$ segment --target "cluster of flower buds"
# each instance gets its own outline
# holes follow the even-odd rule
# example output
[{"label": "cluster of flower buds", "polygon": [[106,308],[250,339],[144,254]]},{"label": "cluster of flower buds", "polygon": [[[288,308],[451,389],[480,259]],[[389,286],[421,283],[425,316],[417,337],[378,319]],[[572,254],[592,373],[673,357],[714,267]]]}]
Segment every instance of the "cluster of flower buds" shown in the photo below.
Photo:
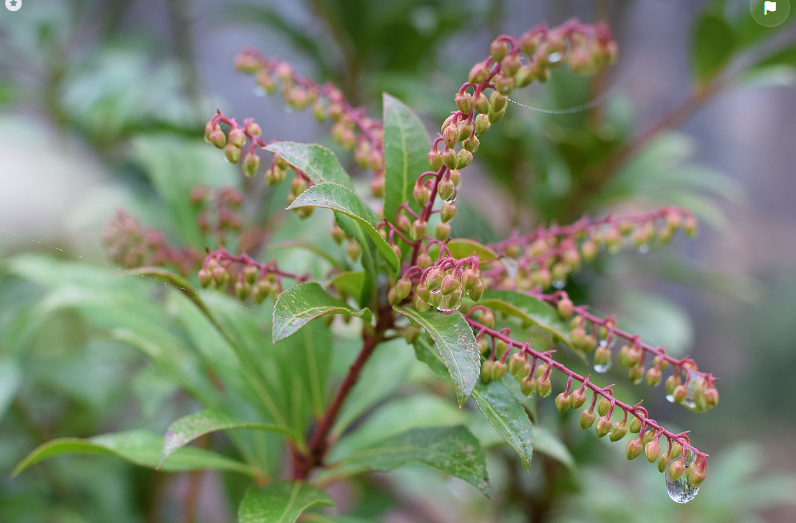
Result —
[{"label": "cluster of flower buds", "polygon": [[[562,319],[570,321],[570,336],[574,348],[586,354],[593,353],[593,363],[595,371],[602,373],[608,371],[612,364],[614,348],[621,344],[618,354],[619,363],[628,370],[628,377],[631,382],[638,384],[644,381],[650,386],[656,386],[664,381],[666,386],[666,398],[671,402],[684,405],[691,410],[702,412],[709,410],[718,404],[719,396],[715,386],[715,378],[710,374],[699,371],[696,362],[688,358],[677,359],[667,354],[663,347],[653,347],[640,341],[639,337],[617,328],[613,317],[601,318],[589,313],[585,306],[575,306],[565,292],[559,291],[551,295],[534,293],[534,295],[556,306],[558,312]],[[673,372],[667,379],[663,380],[663,371],[671,366]],[[651,363],[647,363],[651,357]]]},{"label": "cluster of flower buds", "polygon": [[245,301],[250,297],[258,303],[262,302],[270,296],[276,297],[283,291],[283,277],[293,278],[298,284],[309,280],[309,275],[299,275],[281,271],[274,261],[262,264],[245,254],[235,257],[222,248],[207,255],[201,268],[198,273],[200,284],[204,287],[214,287],[225,290],[230,288],[241,301]]},{"label": "cluster of flower buds", "polygon": [[[257,148],[265,147],[265,143],[261,138],[262,132],[260,126],[250,118],[246,119],[241,127],[235,120],[228,118],[219,111],[205,126],[205,140],[220,149],[224,149],[226,160],[234,165],[240,163],[241,171],[248,177],[254,176],[260,167],[260,157],[256,152]],[[226,134],[223,129],[221,124],[225,124],[229,129]],[[246,148],[245,155],[242,151]]]},{"label": "cluster of flower buds", "polygon": [[474,301],[480,300],[484,290],[478,266],[479,260],[477,256],[472,256],[458,260],[447,256],[440,258],[436,264],[423,270],[419,265],[411,267],[389,292],[388,297],[391,303],[397,304],[409,297],[412,289],[412,282],[411,278],[416,272],[420,272],[419,281],[416,285],[414,307],[422,311],[427,310],[432,306],[443,312],[455,311],[461,307],[463,297],[467,296]]},{"label": "cluster of flower buds", "polygon": [[170,246],[161,233],[155,230],[142,226],[138,221],[123,210],[119,210],[104,232],[102,239],[108,256],[114,263],[127,268],[136,268],[144,266],[171,266],[177,269],[181,274],[186,275],[193,271],[201,259],[201,254],[193,248],[177,248]]},{"label": "cluster of flower buds", "polygon": [[[566,387],[555,397],[555,405],[559,412],[586,407],[580,414],[580,426],[584,429],[594,428],[596,435],[601,438],[607,436],[613,442],[619,441],[629,433],[640,434],[628,442],[626,452],[628,459],[634,459],[643,452],[649,462],[658,464],[659,472],[667,472],[667,484],[678,482],[683,476],[689,489],[696,489],[705,478],[706,456],[691,445],[689,438],[683,433],[677,434],[670,432],[649,417],[647,411],[639,405],[629,405],[615,398],[611,387],[599,387],[590,381],[590,377],[578,375],[551,357],[554,351],[540,352],[531,348],[529,343],[521,343],[510,338],[510,328],[495,330],[494,325],[495,319],[492,311],[482,306],[474,306],[465,317],[476,335],[480,352],[484,358],[481,370],[481,378],[487,382],[501,379],[507,373],[516,379],[523,394],[547,397],[552,394],[551,374],[555,369],[566,377]],[[663,437],[668,443],[667,452],[663,454],[660,443]],[[587,401],[591,391],[591,402]]]},{"label": "cluster of flower buds", "polygon": [[232,188],[212,189],[205,186],[196,186],[190,193],[190,202],[200,213],[197,218],[197,224],[204,235],[215,234],[220,245],[225,244],[227,235],[232,232],[239,233],[242,227],[242,223],[238,213],[242,203],[242,197],[240,192]]},{"label": "cluster of flower buds", "polygon": [[566,226],[553,225],[522,236],[515,235],[490,247],[502,256],[516,260],[516,271],[511,275],[504,265],[496,266],[485,275],[494,287],[528,291],[534,288],[563,288],[570,274],[579,268],[582,263],[592,261],[601,250],[614,254],[618,253],[625,244],[632,244],[641,252],[647,252],[651,243],[656,240],[661,243],[669,242],[678,230],[682,230],[689,236],[696,235],[696,221],[689,212],[673,207],[665,207],[655,211],[641,214],[618,217],[609,216],[603,219],[591,221],[585,218]]},{"label": "cluster of flower buds", "polygon": [[293,109],[303,110],[311,106],[313,115],[319,122],[332,121],[331,135],[333,139],[347,150],[353,150],[356,163],[361,167],[372,170],[376,175],[371,184],[372,193],[378,197],[383,196],[384,186],[384,177],[383,128],[380,122],[368,118],[362,108],[355,108],[348,104],[340,90],[332,84],[320,85],[295,72],[290,65],[279,60],[264,57],[252,49],[241,52],[235,59],[236,68],[240,71],[254,76],[258,94],[274,94],[277,90],[277,81],[282,85],[281,93],[286,104]]}]

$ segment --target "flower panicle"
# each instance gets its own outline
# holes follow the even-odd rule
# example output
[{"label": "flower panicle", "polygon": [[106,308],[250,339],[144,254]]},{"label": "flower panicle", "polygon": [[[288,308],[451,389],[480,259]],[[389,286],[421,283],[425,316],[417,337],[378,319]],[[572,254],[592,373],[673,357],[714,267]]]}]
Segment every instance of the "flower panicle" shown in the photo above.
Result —
[{"label": "flower panicle", "polygon": [[[598,437],[609,436],[610,441],[619,441],[629,433],[637,433],[638,437],[628,441],[626,452],[628,459],[633,459],[643,452],[651,463],[657,462],[660,473],[668,470],[681,475],[686,472],[686,456],[690,456],[689,462],[694,461],[688,468],[689,479],[695,487],[704,480],[707,455],[692,445],[686,433],[675,433],[668,430],[649,416],[648,411],[639,404],[631,405],[614,397],[612,385],[601,387],[592,382],[589,375],[585,376],[578,374],[553,358],[554,351],[541,352],[532,348],[529,342],[522,343],[513,339],[509,328],[495,330],[493,313],[487,307],[477,306],[469,310],[465,318],[475,334],[482,357],[481,379],[487,382],[501,379],[507,372],[518,380],[522,394],[549,397],[552,393],[551,375],[554,370],[566,377],[566,388],[555,397],[556,408],[561,412],[586,406],[580,416],[580,425],[584,430],[593,427]],[[662,454],[660,443],[663,438],[668,444],[668,451]],[[588,391],[592,395],[590,403],[587,396]]]},{"label": "flower panicle", "polygon": [[283,271],[278,266],[276,262],[272,260],[262,264],[245,253],[237,256],[230,254],[224,247],[207,254],[201,268],[198,273],[199,282],[204,287],[216,287],[220,289],[231,289],[242,302],[250,298],[260,304],[270,296],[276,297],[283,291],[283,278],[293,279],[296,283],[304,283],[310,279],[309,274],[300,274]]},{"label": "flower panicle", "polygon": [[131,269],[147,266],[171,266],[184,275],[191,273],[201,260],[201,254],[194,248],[180,248],[170,245],[162,233],[154,229],[145,227],[125,211],[120,209],[106,228],[102,237],[102,241],[109,259],[120,266]]},{"label": "flower panicle", "polygon": [[499,255],[516,260],[517,266],[516,274],[509,275],[504,266],[495,266],[487,275],[492,285],[498,288],[526,291],[536,288],[548,289],[552,287],[561,288],[571,274],[579,268],[583,262],[591,262],[602,251],[612,254],[618,254],[625,245],[631,244],[642,252],[647,252],[651,243],[667,244],[680,229],[690,238],[697,234],[696,220],[690,212],[676,207],[667,206],[654,211],[592,220],[584,217],[572,224],[564,226],[553,224],[524,235],[513,235],[507,239],[490,245]]}]

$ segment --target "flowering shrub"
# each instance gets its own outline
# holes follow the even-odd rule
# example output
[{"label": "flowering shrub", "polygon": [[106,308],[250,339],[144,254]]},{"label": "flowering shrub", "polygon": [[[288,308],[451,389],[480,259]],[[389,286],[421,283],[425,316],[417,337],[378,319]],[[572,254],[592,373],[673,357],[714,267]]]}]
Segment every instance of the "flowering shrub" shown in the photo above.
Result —
[{"label": "flowering shrub", "polygon": [[[147,229],[121,211],[104,237],[110,259],[143,275],[165,281],[189,299],[205,323],[194,336],[218,339],[230,352],[204,356],[206,381],[189,390],[206,409],[173,422],[164,438],[140,430],[82,440],[56,440],[38,448],[16,468],[18,472],[48,456],[66,452],[110,452],[139,464],[170,470],[213,468],[250,474],[255,484],[240,503],[239,521],[294,521],[308,506],[333,503],[323,487],[341,479],[373,471],[391,470],[409,462],[421,462],[472,484],[487,496],[492,496],[483,447],[464,425],[428,425],[400,427],[358,440],[348,426],[378,404],[380,397],[360,399],[360,407],[351,407],[364,369],[383,345],[401,336],[438,378],[452,387],[460,409],[472,396],[477,408],[528,469],[534,444],[526,397],[553,395],[557,410],[582,409],[579,425],[615,442],[626,438],[627,459],[643,455],[665,475],[670,497],[681,504],[694,498],[706,475],[707,455],[694,446],[685,432],[674,433],[653,419],[642,405],[615,397],[613,389],[576,372],[554,355],[565,347],[602,374],[617,358],[632,382],[654,386],[664,381],[667,399],[699,413],[719,403],[714,377],[688,358],[679,359],[617,327],[615,318],[594,316],[585,305],[575,304],[564,290],[569,275],[604,251],[614,255],[630,244],[645,251],[652,242],[667,243],[679,230],[693,237],[697,225],[689,211],[671,206],[645,213],[554,225],[487,245],[466,237],[451,238],[457,194],[480,147],[489,147],[488,130],[504,117],[512,91],[546,79],[561,65],[581,74],[593,74],[617,60],[617,48],[607,27],[570,21],[556,28],[536,27],[518,37],[500,36],[491,43],[488,57],[473,66],[467,80],[453,98],[454,109],[431,142],[416,114],[398,100],[385,94],[383,121],[369,118],[362,109],[351,106],[334,85],[320,85],[294,72],[289,64],[246,50],[235,59],[238,69],[254,76],[258,88],[270,94],[280,90],[286,104],[298,110],[310,108],[318,121],[332,120],[331,136],[373,175],[369,185],[372,199],[363,198],[333,153],[320,145],[264,141],[260,127],[251,117],[240,123],[219,111],[206,125],[205,137],[249,178],[263,170],[266,185],[277,186],[290,177],[287,209],[306,219],[318,208],[334,211],[330,234],[341,252],[295,242],[332,266],[326,274],[300,273],[259,256],[267,232],[248,224],[241,208],[244,197],[238,189],[197,187],[184,197],[193,205],[208,251],[203,258],[194,249],[171,246],[159,232]],[[312,320],[323,316],[329,324],[335,316],[358,321],[361,348],[329,399],[324,392],[329,349],[299,338],[328,327]],[[273,474],[257,460],[251,442],[233,429],[255,429],[278,435],[288,452]],[[222,294],[231,294],[251,308],[274,298],[271,325],[253,325],[231,320]],[[187,444],[219,430],[228,430],[245,463]],[[260,338],[265,327],[271,332],[273,348]],[[261,153],[272,154],[270,165],[262,170]],[[216,291],[197,291],[186,276],[202,285]]]}]

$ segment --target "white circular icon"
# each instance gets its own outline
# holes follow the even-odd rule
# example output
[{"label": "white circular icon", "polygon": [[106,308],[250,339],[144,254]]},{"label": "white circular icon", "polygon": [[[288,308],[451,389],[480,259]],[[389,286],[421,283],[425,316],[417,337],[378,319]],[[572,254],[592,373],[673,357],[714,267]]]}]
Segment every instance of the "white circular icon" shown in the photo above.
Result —
[{"label": "white circular icon", "polygon": [[21,4],[22,0],[5,0],[5,5],[8,10],[13,12],[17,11],[21,8]]}]

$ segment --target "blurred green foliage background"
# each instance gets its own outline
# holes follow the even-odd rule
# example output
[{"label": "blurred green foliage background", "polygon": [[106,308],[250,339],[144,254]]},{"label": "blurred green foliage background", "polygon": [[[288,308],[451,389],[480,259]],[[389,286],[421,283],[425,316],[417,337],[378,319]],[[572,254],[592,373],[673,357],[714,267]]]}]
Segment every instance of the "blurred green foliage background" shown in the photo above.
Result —
[{"label": "blurred green foliage background", "polygon": [[[433,132],[453,107],[452,95],[497,33],[518,33],[545,20],[552,26],[574,15],[587,22],[607,20],[620,46],[619,65],[592,80],[557,71],[550,83],[517,94],[517,101],[535,108],[566,109],[605,97],[605,102],[572,114],[550,114],[512,105],[505,121],[486,136],[463,189],[454,234],[489,241],[545,223],[665,204],[681,205],[695,212],[704,225],[696,243],[678,238],[672,246],[600,260],[574,277],[569,294],[619,318],[619,323],[679,355],[689,354],[720,378],[721,407],[700,417],[670,407],[654,390],[632,390],[662,422],[691,429],[693,442],[712,455],[708,478],[697,500],[685,507],[672,504],[656,471],[624,460],[621,451],[581,434],[571,419],[543,406],[535,460],[528,476],[497,450],[489,466],[505,495],[493,504],[421,470],[408,470],[361,485],[359,494],[340,493],[355,514],[385,521],[713,521],[718,522],[793,521],[796,406],[790,390],[796,355],[793,297],[796,292],[796,150],[792,145],[796,122],[796,35],[793,22],[769,30],[750,21],[747,1],[434,1],[306,0],[302,2],[175,0],[68,1],[25,0],[19,12],[0,11],[0,383],[0,519],[10,522],[177,521],[188,477],[152,473],[109,458],[59,458],[12,480],[7,473],[33,446],[57,436],[84,436],[143,426],[160,432],[192,403],[173,380],[128,347],[101,334],[109,319],[61,305],[88,298],[69,294],[77,287],[102,287],[134,299],[130,307],[157,308],[135,284],[119,282],[100,249],[101,231],[120,206],[177,240],[185,240],[163,201],[163,186],[176,180],[226,186],[239,175],[201,141],[204,125],[217,107],[236,117],[256,116],[266,139],[331,142],[309,114],[285,112],[279,100],[255,97],[250,81],[233,72],[232,57],[245,45],[295,63],[301,74],[339,84],[350,99],[378,117],[382,90],[416,108]],[[233,477],[210,475],[196,521],[229,521],[239,492]],[[328,242],[328,235],[307,223],[289,220],[279,235]],[[283,194],[266,198],[263,213],[278,209]]]}]

